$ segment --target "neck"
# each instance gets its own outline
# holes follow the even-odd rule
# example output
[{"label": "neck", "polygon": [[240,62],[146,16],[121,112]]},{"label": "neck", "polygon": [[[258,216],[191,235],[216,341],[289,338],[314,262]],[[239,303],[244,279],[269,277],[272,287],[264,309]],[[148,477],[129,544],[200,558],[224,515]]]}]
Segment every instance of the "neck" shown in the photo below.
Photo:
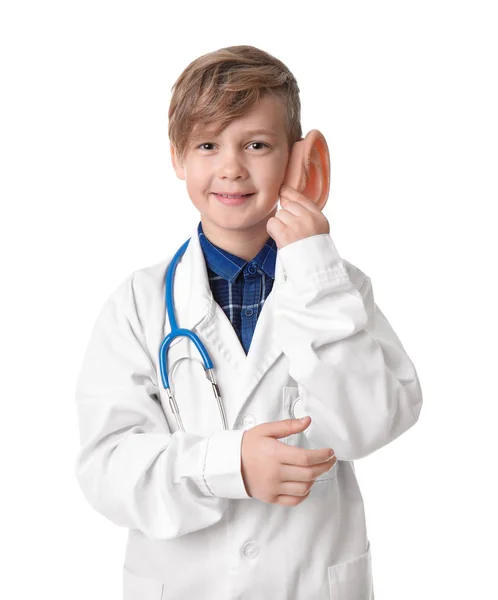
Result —
[{"label": "neck", "polygon": [[255,225],[254,227],[242,230],[221,228],[211,221],[206,220],[201,216],[202,229],[206,237],[211,243],[228,252],[244,260],[249,261],[256,257],[268,239],[269,235],[266,229],[266,221],[274,214],[270,214],[268,219]]}]

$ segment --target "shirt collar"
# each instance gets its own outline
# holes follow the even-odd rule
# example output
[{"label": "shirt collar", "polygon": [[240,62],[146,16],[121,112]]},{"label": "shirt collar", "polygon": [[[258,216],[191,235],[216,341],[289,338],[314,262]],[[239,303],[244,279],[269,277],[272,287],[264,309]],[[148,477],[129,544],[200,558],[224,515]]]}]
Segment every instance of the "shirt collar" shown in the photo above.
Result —
[{"label": "shirt collar", "polygon": [[218,275],[231,283],[235,281],[241,271],[248,262],[254,263],[270,277],[275,279],[275,266],[277,251],[275,240],[269,236],[263,247],[252,261],[247,261],[224,250],[213,244],[205,235],[202,228],[202,222],[200,221],[198,227],[199,240],[202,248],[207,266]]}]

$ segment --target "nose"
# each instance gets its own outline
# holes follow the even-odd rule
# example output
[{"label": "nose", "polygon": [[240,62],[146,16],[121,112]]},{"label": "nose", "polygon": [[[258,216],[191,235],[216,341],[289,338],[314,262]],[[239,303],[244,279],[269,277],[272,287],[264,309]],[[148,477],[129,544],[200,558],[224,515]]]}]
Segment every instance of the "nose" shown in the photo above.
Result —
[{"label": "nose", "polygon": [[247,169],[244,163],[243,157],[236,150],[228,149],[223,152],[220,152],[218,156],[217,175],[220,179],[225,178],[232,179],[243,178],[247,177],[248,173]]}]

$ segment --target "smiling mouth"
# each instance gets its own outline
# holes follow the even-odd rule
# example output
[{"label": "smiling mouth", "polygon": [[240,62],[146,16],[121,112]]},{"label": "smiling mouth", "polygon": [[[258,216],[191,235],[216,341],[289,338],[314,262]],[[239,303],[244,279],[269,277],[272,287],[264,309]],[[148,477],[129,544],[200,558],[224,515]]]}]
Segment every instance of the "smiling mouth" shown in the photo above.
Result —
[{"label": "smiling mouth", "polygon": [[247,197],[253,195],[253,193],[245,194],[234,194],[216,193],[217,192],[213,193],[217,196],[229,198],[238,198]]},{"label": "smiling mouth", "polygon": [[225,205],[233,206],[240,205],[244,204],[246,200],[247,200],[255,194],[233,195],[226,195],[215,193],[213,194],[219,202]]}]

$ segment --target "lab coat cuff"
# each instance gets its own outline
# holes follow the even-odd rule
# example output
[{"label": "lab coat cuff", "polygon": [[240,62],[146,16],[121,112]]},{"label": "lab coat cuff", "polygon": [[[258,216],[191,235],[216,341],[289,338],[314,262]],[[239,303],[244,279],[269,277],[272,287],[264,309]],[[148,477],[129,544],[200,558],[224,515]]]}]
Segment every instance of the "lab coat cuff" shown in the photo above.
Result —
[{"label": "lab coat cuff", "polygon": [[205,495],[233,499],[244,499],[252,497],[247,494],[243,480],[241,468],[241,455],[242,437],[246,431],[240,430],[223,430],[209,437],[207,446],[203,476],[206,488],[204,491]]},{"label": "lab coat cuff", "polygon": [[308,284],[310,280],[320,283],[325,283],[336,281],[341,284],[349,280],[348,272],[329,233],[311,236],[291,243],[278,250],[285,274],[285,279],[294,284]]}]

